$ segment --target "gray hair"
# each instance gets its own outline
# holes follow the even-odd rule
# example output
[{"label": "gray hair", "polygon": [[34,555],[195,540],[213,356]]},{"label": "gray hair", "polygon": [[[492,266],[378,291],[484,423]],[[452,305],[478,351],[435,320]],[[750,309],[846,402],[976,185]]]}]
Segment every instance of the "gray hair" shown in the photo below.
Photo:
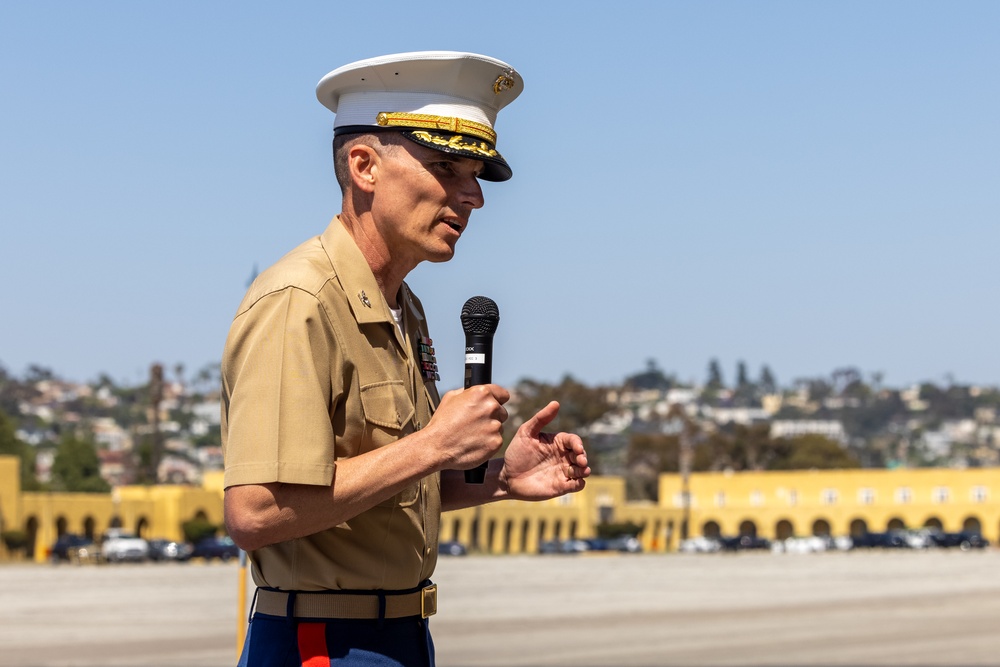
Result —
[{"label": "gray hair", "polygon": [[406,140],[397,132],[374,132],[370,133],[350,134],[335,137],[333,141],[333,154],[335,175],[341,190],[342,194],[346,194],[350,181],[350,177],[348,161],[348,154],[353,147],[360,144],[368,146],[384,154],[391,154]]}]

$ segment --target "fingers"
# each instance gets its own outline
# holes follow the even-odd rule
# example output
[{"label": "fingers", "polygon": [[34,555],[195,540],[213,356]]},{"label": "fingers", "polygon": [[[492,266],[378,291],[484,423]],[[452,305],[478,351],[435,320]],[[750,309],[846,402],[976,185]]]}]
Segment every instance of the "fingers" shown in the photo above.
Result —
[{"label": "fingers", "polygon": [[472,386],[467,389],[448,391],[441,400],[442,406],[447,402],[452,402],[456,405],[466,405],[463,411],[467,414],[474,405],[479,410],[484,410],[489,417],[502,423],[506,421],[509,415],[508,411],[504,408],[504,404],[509,400],[509,392],[497,385],[488,384]]},{"label": "fingers", "polygon": [[591,473],[587,456],[580,437],[574,434],[560,433],[557,437],[558,444],[562,446],[564,453],[567,462],[565,466],[565,475],[568,480],[581,480],[589,476]]},{"label": "fingers", "polygon": [[524,427],[529,435],[536,438],[546,426],[553,421],[558,414],[560,406],[557,401],[552,401],[541,409],[532,417],[525,422]]},{"label": "fingers", "polygon": [[587,463],[586,452],[582,440],[579,435],[570,433],[561,432],[554,436],[554,442],[564,450],[566,457],[577,459],[577,463],[586,467]]},{"label": "fingers", "polygon": [[493,384],[489,384],[487,385],[480,385],[488,390],[492,395],[496,401],[502,405],[509,401],[510,397],[509,391],[499,385]]}]

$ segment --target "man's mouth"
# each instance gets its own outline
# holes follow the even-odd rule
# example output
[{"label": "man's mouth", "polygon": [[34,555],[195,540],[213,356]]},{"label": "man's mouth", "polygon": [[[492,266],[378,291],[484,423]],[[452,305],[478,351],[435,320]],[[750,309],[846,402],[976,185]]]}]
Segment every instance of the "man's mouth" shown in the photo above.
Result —
[{"label": "man's mouth", "polygon": [[451,221],[445,221],[445,225],[446,224],[454,230],[460,234],[463,230],[462,226],[459,223]]}]

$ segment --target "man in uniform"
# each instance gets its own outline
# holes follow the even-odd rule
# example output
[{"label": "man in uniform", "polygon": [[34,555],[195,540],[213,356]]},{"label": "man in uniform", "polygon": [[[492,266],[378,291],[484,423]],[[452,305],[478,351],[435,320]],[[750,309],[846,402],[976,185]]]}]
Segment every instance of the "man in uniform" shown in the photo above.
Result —
[{"label": "man in uniform", "polygon": [[[516,98],[524,86],[516,70],[499,60],[467,53],[425,52],[380,57],[347,65],[327,74],[316,87],[319,100],[335,113],[334,164],[343,197],[341,210],[322,234],[296,248],[255,279],[234,318],[223,358],[223,423],[226,529],[249,554],[257,590],[250,630],[241,662],[251,665],[434,665],[434,653],[426,618],[436,610],[436,587],[430,582],[436,561],[440,512],[505,499],[542,500],[581,490],[591,470],[579,436],[543,433],[560,408],[554,401],[522,424],[502,458],[489,460],[501,449],[508,391],[492,383],[438,395],[431,343],[421,304],[403,280],[418,263],[450,260],[472,214],[485,203],[479,180],[504,181],[512,172],[497,150],[494,125],[498,111]],[[489,461],[485,484],[466,484],[462,471]]]}]

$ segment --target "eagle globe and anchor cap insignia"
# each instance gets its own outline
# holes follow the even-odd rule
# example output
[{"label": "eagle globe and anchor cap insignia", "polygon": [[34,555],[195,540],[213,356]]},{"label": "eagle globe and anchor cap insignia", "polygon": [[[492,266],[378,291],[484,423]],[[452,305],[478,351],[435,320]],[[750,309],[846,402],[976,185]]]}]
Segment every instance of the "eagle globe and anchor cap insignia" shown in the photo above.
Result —
[{"label": "eagle globe and anchor cap insignia", "polygon": [[504,91],[513,88],[515,84],[515,71],[511,68],[507,68],[499,75],[493,84],[493,88],[494,94],[499,94]]}]

